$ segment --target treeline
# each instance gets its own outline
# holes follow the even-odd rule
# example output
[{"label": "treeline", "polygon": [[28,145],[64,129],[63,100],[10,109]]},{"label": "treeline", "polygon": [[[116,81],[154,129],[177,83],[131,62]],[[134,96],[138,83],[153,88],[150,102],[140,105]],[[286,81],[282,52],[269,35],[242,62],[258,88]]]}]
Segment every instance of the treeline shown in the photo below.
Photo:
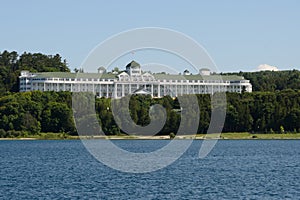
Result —
[{"label": "treeline", "polygon": [[228,73],[223,73],[226,74],[233,74],[241,76],[243,76],[251,82],[253,89],[253,91],[272,92],[288,89],[300,89],[300,71],[293,69],[295,70],[279,71],[268,71],[250,72]]},{"label": "treeline", "polygon": [[[271,92],[235,93],[227,93],[226,117],[223,132],[242,132],[265,133],[273,133],[300,132],[300,90],[293,90],[289,89],[278,92]],[[143,126],[150,124],[149,107],[155,104],[161,104],[166,110],[167,118],[164,128],[157,134],[168,134],[172,132],[176,133],[181,122],[180,110],[181,106],[176,98],[175,100],[167,96],[160,99],[153,99],[149,96],[132,96],[130,102],[130,113],[131,117],[136,124]],[[212,108],[210,95],[204,94],[198,94],[197,98],[200,111],[200,119],[197,133],[207,133],[208,128],[211,120],[211,108]],[[99,118],[103,121],[101,122],[108,134],[115,131],[109,129],[117,126],[111,113],[100,105],[103,100],[98,100],[99,106],[98,108],[99,114]],[[109,120],[105,117],[108,116]],[[193,120],[191,115],[191,120]]]},{"label": "treeline", "polygon": [[41,132],[47,132],[76,134],[73,118],[71,103],[72,103],[71,94],[67,92],[46,92],[34,91],[36,92],[15,93],[6,95],[0,98],[0,137],[13,137],[39,134]]},{"label": "treeline", "polygon": [[300,132],[300,90],[295,90],[290,89],[277,92],[258,92],[238,94],[236,93],[227,93],[227,101],[226,122],[223,131],[226,132],[252,132],[268,133],[277,132],[281,133],[286,132]]},{"label": "treeline", "polygon": [[[7,137],[25,136],[29,134],[38,134],[41,132],[67,133],[73,135],[77,134],[73,118],[72,101],[72,95],[68,92],[42,92],[37,91],[33,92],[17,93],[7,95],[0,98],[0,137]],[[278,92],[260,92],[237,94],[239,93],[227,93],[227,106],[226,117],[223,132],[244,132],[267,133],[273,133],[300,132],[300,90],[286,90]],[[129,102],[130,115],[133,121],[138,125],[145,126],[150,123],[151,106],[157,104],[162,105],[165,109],[167,116],[166,122],[163,128],[157,134],[165,134],[176,133],[181,122],[180,105],[177,99],[173,99],[168,96],[158,99],[154,99],[150,96],[140,95],[133,95]],[[96,99],[95,107],[98,121],[106,135],[113,135],[123,133],[117,125],[111,109],[111,99]],[[211,110],[211,104],[210,95],[197,95],[200,112],[200,119],[197,133],[206,133],[210,122]],[[88,121],[89,119],[82,115],[84,120]]]},{"label": "treeline", "polygon": [[64,61],[59,54],[53,55],[46,55],[39,53],[28,53],[24,52],[24,53],[20,55],[14,51],[11,52],[5,51],[0,52],[0,95],[4,95],[7,92],[19,92],[18,78],[21,70],[28,70],[32,72],[45,72],[49,71],[51,72],[55,71],[68,72],[70,71],[67,65],[66,59]]}]

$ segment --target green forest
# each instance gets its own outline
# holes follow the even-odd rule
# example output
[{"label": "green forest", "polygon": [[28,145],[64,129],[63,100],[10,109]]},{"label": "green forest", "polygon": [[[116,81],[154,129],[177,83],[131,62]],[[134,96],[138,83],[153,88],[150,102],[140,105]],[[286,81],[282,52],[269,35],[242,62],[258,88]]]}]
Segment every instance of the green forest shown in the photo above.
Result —
[{"label": "green forest", "polygon": [[[72,103],[72,94],[68,92],[42,92],[38,91],[21,93],[18,92],[18,77],[21,70],[27,70],[39,72],[50,71],[70,71],[65,60],[58,54],[51,56],[38,53],[24,53],[20,56],[15,52],[9,52],[5,51],[0,54],[0,137],[25,137],[29,135],[38,135],[42,133],[64,133],[72,135],[76,135],[77,133],[73,116]],[[227,93],[226,119],[224,125],[223,132],[277,133],[300,133],[300,72],[296,70],[285,71],[243,72],[235,73],[243,76],[251,81],[254,91],[251,93]],[[130,115],[133,121],[138,125],[145,126],[150,123],[149,111],[152,105],[159,104],[165,108],[167,116],[166,122],[164,126],[157,134],[165,134],[176,133],[181,122],[180,105],[178,99],[173,99],[168,96],[158,99],[154,99],[150,96],[140,95],[132,95],[129,102]],[[106,135],[114,135],[123,133],[117,125],[111,110],[111,99],[100,98],[95,98],[95,107],[98,121]],[[206,133],[210,122],[211,110],[211,95],[197,95],[198,104],[200,109],[200,119],[197,133]]]},{"label": "green forest", "polygon": [[233,74],[241,76],[243,76],[251,82],[253,89],[253,91],[257,91],[272,92],[279,91],[287,89],[300,89],[300,71],[296,70],[288,70],[286,71],[270,71],[250,72],[228,73],[224,73],[224,75]]},{"label": "green forest", "polygon": [[18,79],[21,70],[28,70],[32,72],[48,72],[46,71],[53,72],[57,71],[64,72],[68,72],[70,71],[68,67],[65,58],[64,61],[59,54],[53,55],[46,55],[39,53],[28,53],[24,52],[24,53],[20,55],[14,51],[10,52],[6,51],[2,51],[4,52],[0,52],[0,94],[3,95],[9,92],[18,92],[19,88],[18,83]]}]

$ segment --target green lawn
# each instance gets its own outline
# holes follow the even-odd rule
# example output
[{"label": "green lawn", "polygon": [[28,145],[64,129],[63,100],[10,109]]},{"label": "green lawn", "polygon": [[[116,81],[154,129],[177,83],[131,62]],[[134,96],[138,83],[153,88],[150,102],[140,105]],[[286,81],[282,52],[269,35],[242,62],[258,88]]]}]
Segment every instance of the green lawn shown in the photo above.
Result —
[{"label": "green lawn", "polygon": [[[2,138],[3,139],[30,139],[47,140],[51,139],[55,140],[68,139],[81,139],[79,138],[86,139],[169,139],[170,137],[166,135],[167,136],[138,136],[126,135],[104,136],[89,136],[85,137],[71,136],[64,133],[41,133],[37,135],[27,135],[24,137]],[[198,134],[196,135],[196,139],[241,139],[239,140],[248,139],[300,139],[300,133],[273,134],[270,133],[266,134],[259,134],[255,133],[253,134],[245,132],[246,133],[222,133],[219,137],[219,134]],[[194,135],[187,135],[185,136],[180,136],[176,139],[194,139]]]},{"label": "green lawn", "polygon": [[[296,133],[278,134],[269,134],[271,133],[264,134],[260,134],[242,133],[222,133],[219,139],[300,139],[300,133]],[[209,134],[211,135],[207,135],[206,138],[217,138],[218,135],[216,134]],[[200,139],[204,137],[206,135],[202,134],[198,134],[196,137],[196,139]]]}]

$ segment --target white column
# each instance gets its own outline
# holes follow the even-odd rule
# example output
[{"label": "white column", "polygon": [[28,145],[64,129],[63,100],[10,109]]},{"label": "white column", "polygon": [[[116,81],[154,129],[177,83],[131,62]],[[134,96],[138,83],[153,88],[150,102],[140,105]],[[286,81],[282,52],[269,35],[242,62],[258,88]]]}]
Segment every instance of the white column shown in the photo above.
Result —
[{"label": "white column", "polygon": [[93,94],[96,94],[94,83],[93,81],[92,86]]},{"label": "white column", "polygon": [[102,88],[101,86],[102,86],[101,82],[99,85],[99,97],[102,97],[102,90],[101,92]]},{"label": "white column", "polygon": [[151,85],[151,96],[153,97],[154,94],[153,89],[153,82]]},{"label": "white column", "polygon": [[106,98],[108,98],[108,84],[106,84]]},{"label": "white column", "polygon": [[158,98],[160,98],[160,84],[158,84]]},{"label": "white column", "polygon": [[117,98],[117,83],[114,83],[114,96],[113,94],[114,98]]},{"label": "white column", "polygon": [[183,88],[184,86],[182,82],[181,83],[181,97],[183,94]]},{"label": "white column", "polygon": [[189,88],[190,90],[188,83],[186,86],[186,92],[187,90],[186,94],[189,94]]}]

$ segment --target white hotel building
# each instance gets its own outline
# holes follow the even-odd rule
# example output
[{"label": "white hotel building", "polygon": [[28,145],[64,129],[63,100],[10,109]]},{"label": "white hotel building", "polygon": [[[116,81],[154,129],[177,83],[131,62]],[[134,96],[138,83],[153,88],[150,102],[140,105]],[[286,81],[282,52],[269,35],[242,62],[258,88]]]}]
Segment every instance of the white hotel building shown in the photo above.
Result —
[{"label": "white hotel building", "polygon": [[105,68],[101,67],[98,69],[98,73],[80,73],[58,72],[54,72],[32,73],[28,71],[22,71],[19,78],[20,82],[20,92],[40,90],[38,91],[59,91],[82,92],[93,92],[97,97],[116,98],[120,98],[129,94],[149,94],[153,97],[157,97],[168,96],[175,97],[187,94],[212,94],[216,92],[236,92],[240,93],[243,91],[248,92],[252,92],[252,86],[249,80],[245,80],[242,76],[230,75],[223,76],[219,75],[211,75],[209,69],[201,69],[198,75],[191,75],[186,69],[182,75],[177,75],[161,73],[156,73],[152,74],[147,72],[143,73],[139,64],[133,61],[126,66],[126,70],[118,73],[114,72],[106,72]]}]

